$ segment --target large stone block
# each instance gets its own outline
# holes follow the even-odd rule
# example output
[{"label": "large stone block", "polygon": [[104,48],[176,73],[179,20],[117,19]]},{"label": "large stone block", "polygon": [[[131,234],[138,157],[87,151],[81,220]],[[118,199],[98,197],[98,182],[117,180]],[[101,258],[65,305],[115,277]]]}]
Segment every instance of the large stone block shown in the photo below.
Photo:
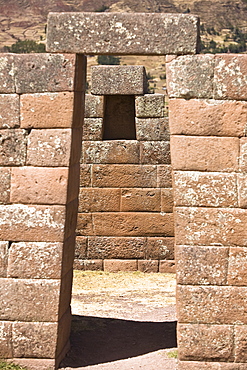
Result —
[{"label": "large stone block", "polygon": [[162,140],[169,141],[170,139],[168,117],[162,117],[158,118],[136,118],[136,134],[137,140],[146,141],[150,140],[153,141],[157,141]]},{"label": "large stone block", "polygon": [[8,252],[9,242],[5,241],[0,241],[0,277],[6,277],[7,275],[8,257]]},{"label": "large stone block", "polygon": [[21,166],[25,164],[26,158],[26,150],[27,134],[24,130],[18,129],[4,129],[0,131],[0,166]]},{"label": "large stone block", "polygon": [[60,280],[51,280],[38,279],[34,280],[28,279],[12,279],[0,278],[0,295],[1,293],[0,311],[2,320],[13,321],[22,321],[26,322],[30,321],[35,322],[56,322],[58,319],[58,311],[60,291]]},{"label": "large stone block", "polygon": [[157,186],[163,188],[171,188],[172,186],[172,166],[170,165],[158,165],[157,168]]},{"label": "large stone block", "polygon": [[83,130],[83,140],[88,141],[98,141],[102,140],[103,136],[103,118],[86,118],[84,119]]},{"label": "large stone block", "polygon": [[12,323],[10,322],[4,321],[0,321],[0,359],[8,358],[12,358],[13,357],[12,344]]},{"label": "large stone block", "polygon": [[[242,208],[247,208],[247,174],[245,173],[240,173],[237,175],[238,191],[238,197],[239,207]],[[244,163],[242,162],[246,167],[247,169],[247,167],[245,164],[245,160],[244,158]]]},{"label": "large stone block", "polygon": [[226,325],[243,324],[247,324],[247,319],[246,315],[247,305],[246,297],[247,291],[247,287],[223,286],[194,286],[188,285],[184,286],[178,285],[177,290],[177,299],[178,305],[177,309],[178,315],[178,321],[182,323],[205,324],[222,324]]},{"label": "large stone block", "polygon": [[233,361],[234,359],[233,353],[234,343],[234,330],[233,326],[227,325],[200,325],[192,324],[194,325],[178,324],[178,338],[179,356],[180,360],[208,361],[212,361],[216,360],[221,361]]},{"label": "large stone block", "polygon": [[65,212],[65,207],[61,206],[27,205],[16,204],[12,205],[0,205],[0,229],[1,239],[15,241],[51,241],[49,242],[57,241],[62,241],[64,236]]},{"label": "large stone block", "polygon": [[11,202],[15,203],[48,204],[65,204],[67,200],[68,168],[56,168],[34,167],[20,167],[12,168],[11,181]]},{"label": "large stone block", "polygon": [[[16,94],[1,94],[0,97],[0,109],[1,113],[0,118],[0,129],[5,128],[5,129],[12,128],[16,128],[20,126],[19,118],[20,110],[20,103],[19,96]],[[1,62],[1,56],[0,58],[0,64]]]},{"label": "large stone block", "polygon": [[246,351],[247,343],[247,326],[245,325],[236,325],[235,328],[235,361],[239,363],[243,362],[246,363],[247,363],[247,355]]},{"label": "large stone block", "polygon": [[157,260],[138,260],[138,271],[140,271],[146,273],[157,273],[159,269],[159,261]]},{"label": "large stone block", "polygon": [[149,188],[145,189],[133,188],[131,189],[121,189],[121,211],[126,212],[130,211],[134,211],[139,212],[139,211],[146,212],[161,212],[161,193],[160,189],[151,189]]},{"label": "large stone block", "polygon": [[239,153],[239,139],[235,137],[228,138],[222,137],[206,137],[182,136],[174,136],[171,137],[171,155],[172,165],[174,170],[206,171],[227,172],[238,171]]},{"label": "large stone block", "polygon": [[209,173],[194,171],[175,171],[173,176],[174,182],[175,206],[187,206],[210,207],[238,207],[237,180],[237,174],[221,173]]},{"label": "large stone block", "polygon": [[211,362],[191,361],[179,361],[178,364],[178,370],[245,370],[246,368],[246,364],[242,363],[243,364],[238,363],[220,362]]},{"label": "large stone block", "polygon": [[229,260],[228,264],[228,268],[227,281],[229,285],[238,286],[243,286],[247,285],[247,278],[246,274],[247,262],[247,251],[246,247],[240,247],[236,246],[238,247],[231,247],[228,259]]},{"label": "large stone block", "polygon": [[146,93],[148,89],[148,86],[145,68],[144,66],[108,66],[92,66],[92,86],[91,90],[92,94],[99,95],[142,95]]},{"label": "large stone block", "polygon": [[145,95],[136,97],[135,101],[136,113],[136,117],[141,118],[158,118],[167,116],[167,112],[165,106],[165,95],[161,94],[147,94]]},{"label": "large stone block", "polygon": [[76,231],[77,235],[82,236],[94,235],[93,226],[92,214],[90,213],[78,213],[77,224],[77,226]]},{"label": "large stone block", "polygon": [[60,92],[58,93],[47,93],[29,94],[25,94],[21,95],[20,100],[21,124],[21,128],[65,128],[72,127],[73,123],[74,96],[74,92]]},{"label": "large stone block", "polygon": [[170,99],[169,104],[169,122],[171,134],[180,135],[209,136],[223,136],[238,137],[245,136],[247,113],[247,102],[239,101],[230,101],[207,99],[208,100],[198,99]]},{"label": "large stone block", "polygon": [[244,209],[216,208],[178,207],[175,209],[176,219],[176,241],[177,245],[203,245],[207,246],[218,245],[226,245],[247,246],[247,232],[246,228],[247,216],[247,210]]},{"label": "large stone block", "polygon": [[9,250],[8,263],[7,276],[13,278],[36,279],[59,279],[61,276],[61,268],[63,247],[62,243],[31,242],[20,242],[18,243],[11,243]]},{"label": "large stone block", "polygon": [[102,96],[97,96],[90,94],[86,94],[85,97],[85,118],[103,118],[104,114],[104,97]]},{"label": "large stone block", "polygon": [[85,259],[87,257],[88,239],[87,237],[83,236],[78,236],[76,237],[75,248],[75,258],[78,259]]},{"label": "large stone block", "polygon": [[239,161],[240,171],[246,173],[247,171],[247,138],[245,137],[244,137],[240,139],[240,156]]},{"label": "large stone block", "polygon": [[130,272],[133,271],[137,271],[138,267],[137,260],[127,260],[115,259],[111,260],[105,259],[104,262],[104,271],[110,272],[114,272],[126,271]]},{"label": "large stone block", "polygon": [[93,188],[81,188],[79,196],[79,212],[114,212],[120,211],[120,189]]},{"label": "large stone block", "polygon": [[84,163],[105,164],[138,164],[140,155],[139,144],[137,141],[125,140],[113,140],[109,141],[103,141],[83,142],[83,159]]},{"label": "large stone block", "polygon": [[173,198],[173,190],[172,188],[168,188],[166,189],[162,189],[161,192],[161,212],[165,212],[170,213],[168,212],[173,212],[174,201]]},{"label": "large stone block", "polygon": [[87,164],[81,164],[80,167],[80,187],[89,187],[91,184],[91,174],[92,166]]},{"label": "large stone block", "polygon": [[189,15],[179,14],[174,14],[154,13],[150,14],[146,13],[73,13],[49,13],[48,20],[47,50],[51,52],[63,52],[92,54],[155,55],[178,54],[195,54],[198,48],[198,34],[199,22],[198,17]]},{"label": "large stone block", "polygon": [[11,93],[15,93],[15,70],[14,61],[15,56],[10,54],[0,54],[0,93],[7,94]]},{"label": "large stone block", "polygon": [[3,167],[1,168],[0,169],[0,204],[6,204],[10,202],[10,191],[11,173],[11,169],[9,168]]},{"label": "large stone block", "polygon": [[120,187],[130,188],[134,187],[143,188],[141,187],[151,188],[156,187],[157,183],[157,166],[147,165],[130,165],[127,164],[123,165],[94,165],[92,169],[92,187]]},{"label": "large stone block", "polygon": [[178,284],[199,285],[226,285],[227,281],[227,275],[228,261],[229,249],[228,247],[186,246],[176,246],[177,280]]},{"label": "large stone block", "polygon": [[172,237],[148,237],[147,240],[147,244],[145,254],[145,258],[148,259],[159,259],[163,260],[165,259],[170,260],[174,259],[174,238]]},{"label": "large stone block", "polygon": [[149,142],[142,141],[140,145],[140,157],[141,163],[146,164],[170,164],[171,162],[170,149],[170,143],[166,141],[147,141]]}]

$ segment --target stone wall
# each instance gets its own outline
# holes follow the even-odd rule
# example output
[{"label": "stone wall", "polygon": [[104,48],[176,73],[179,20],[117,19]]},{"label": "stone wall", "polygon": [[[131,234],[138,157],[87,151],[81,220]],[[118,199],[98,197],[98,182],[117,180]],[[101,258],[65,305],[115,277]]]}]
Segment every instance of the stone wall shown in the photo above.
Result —
[{"label": "stone wall", "polygon": [[20,55],[2,54],[0,58],[0,233],[0,334],[0,358],[15,358],[19,363],[29,366],[33,369],[56,368],[68,349],[70,330],[70,306],[76,220],[77,214],[81,144],[86,59],[82,56],[70,56],[43,54]]},{"label": "stone wall", "polygon": [[81,176],[76,247],[75,269],[81,269],[115,271],[175,272],[174,255],[173,198],[171,185],[170,140],[167,111],[165,104],[165,95],[147,94],[147,85],[145,69],[141,66],[99,66],[92,69],[92,95],[86,95],[86,102],[81,163]]},{"label": "stone wall", "polygon": [[247,280],[246,276],[247,260],[247,204],[246,200],[247,190],[247,140],[246,136],[247,120],[247,55],[199,55],[170,58],[167,70],[170,105],[171,154],[173,171],[173,186],[174,190],[177,280],[177,295],[179,370],[223,369],[244,370],[247,366],[247,319],[246,315],[247,305]]}]

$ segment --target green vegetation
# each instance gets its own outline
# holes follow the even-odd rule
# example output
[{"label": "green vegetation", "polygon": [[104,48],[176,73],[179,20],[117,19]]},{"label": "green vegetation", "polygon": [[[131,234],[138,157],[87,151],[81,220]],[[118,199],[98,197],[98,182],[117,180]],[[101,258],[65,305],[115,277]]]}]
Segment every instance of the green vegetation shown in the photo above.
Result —
[{"label": "green vegetation", "polygon": [[6,45],[5,50],[12,53],[45,53],[45,45],[42,43],[37,43],[36,41],[32,40],[23,40],[25,41],[18,40],[17,42],[8,47]]},{"label": "green vegetation", "polygon": [[0,361],[0,370],[27,370],[27,369],[22,367],[18,365],[12,364],[14,363],[9,363],[4,361]]},{"label": "green vegetation", "polygon": [[110,55],[99,55],[97,58],[97,63],[103,65],[119,65],[120,63],[120,59],[121,58]]},{"label": "green vegetation", "polygon": [[102,5],[100,8],[95,10],[95,12],[104,12],[109,9],[109,6]]},{"label": "green vegetation", "polygon": [[174,350],[169,352],[168,351],[167,356],[169,358],[178,358],[178,351],[176,350]]}]

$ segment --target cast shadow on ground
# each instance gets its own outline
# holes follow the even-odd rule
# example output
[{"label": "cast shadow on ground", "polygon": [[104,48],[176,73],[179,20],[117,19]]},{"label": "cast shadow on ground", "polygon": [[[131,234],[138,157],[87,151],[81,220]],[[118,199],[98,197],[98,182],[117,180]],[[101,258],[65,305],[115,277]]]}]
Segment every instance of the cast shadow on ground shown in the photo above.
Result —
[{"label": "cast shadow on ground", "polygon": [[71,342],[71,349],[66,357],[60,366],[73,368],[82,367],[134,357],[162,349],[177,347],[176,338],[176,322],[144,322],[85,316],[73,315],[72,323]]}]

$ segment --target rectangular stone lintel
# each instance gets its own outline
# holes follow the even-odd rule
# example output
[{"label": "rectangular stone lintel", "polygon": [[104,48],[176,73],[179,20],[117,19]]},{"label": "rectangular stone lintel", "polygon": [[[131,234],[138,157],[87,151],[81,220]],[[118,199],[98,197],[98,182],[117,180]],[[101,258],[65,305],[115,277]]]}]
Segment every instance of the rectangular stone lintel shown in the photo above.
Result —
[{"label": "rectangular stone lintel", "polygon": [[47,51],[51,52],[96,54],[139,55],[159,55],[174,54],[178,55],[189,54],[195,54],[198,49],[199,31],[199,19],[197,16],[181,14],[147,13],[75,13],[49,13],[48,20]]}]

